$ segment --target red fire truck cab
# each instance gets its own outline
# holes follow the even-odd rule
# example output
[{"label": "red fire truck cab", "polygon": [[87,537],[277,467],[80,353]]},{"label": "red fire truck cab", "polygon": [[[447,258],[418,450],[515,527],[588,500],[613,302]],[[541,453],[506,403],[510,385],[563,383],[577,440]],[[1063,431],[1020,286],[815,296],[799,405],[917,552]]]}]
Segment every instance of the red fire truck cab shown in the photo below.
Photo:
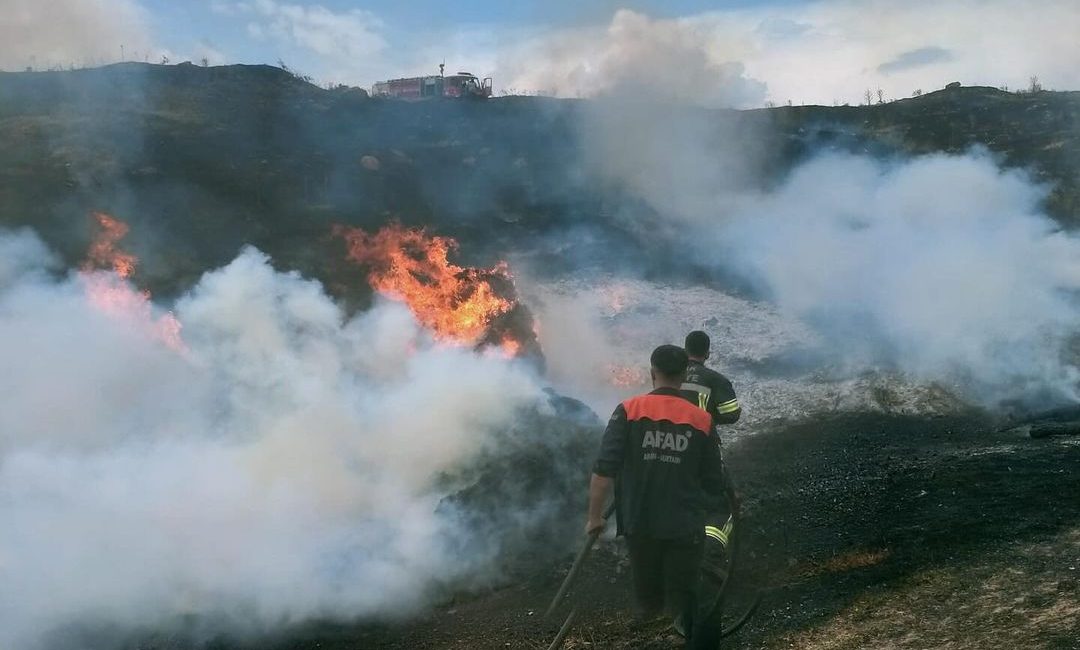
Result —
[{"label": "red fire truck cab", "polygon": [[418,100],[441,97],[446,98],[487,98],[491,96],[492,88],[492,79],[488,77],[481,80],[471,73],[459,72],[454,75],[445,76],[441,75],[395,79],[375,83],[372,87],[371,95],[375,97],[383,97],[410,100]]}]

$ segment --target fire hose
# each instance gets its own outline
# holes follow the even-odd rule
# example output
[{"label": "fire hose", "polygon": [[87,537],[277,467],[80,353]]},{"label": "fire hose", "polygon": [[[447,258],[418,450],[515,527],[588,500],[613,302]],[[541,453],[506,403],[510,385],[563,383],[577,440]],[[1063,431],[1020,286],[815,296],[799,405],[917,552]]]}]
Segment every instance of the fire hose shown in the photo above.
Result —
[{"label": "fire hose", "polygon": [[[730,591],[739,555],[741,522],[741,514],[738,508],[733,508],[731,516],[733,525],[730,542],[731,548],[728,565],[727,577],[722,584],[712,604],[705,613],[705,620],[709,620],[716,614]],[[722,628],[718,635],[720,639],[730,636],[743,627],[756,613],[762,601],[762,594],[758,591],[747,610],[729,626]],[[735,503],[734,494],[729,494],[730,503]]]},{"label": "fire hose", "polygon": [[[588,534],[568,573],[544,615],[545,619],[549,618],[563,600],[573,585],[581,569],[603,530],[599,529]],[[730,558],[728,564],[728,574],[712,603],[705,614],[706,621],[715,615],[730,590],[738,556],[738,544],[741,516],[738,508],[732,508],[732,533]],[[720,630],[718,637],[722,639],[732,635],[744,626],[758,610],[763,596],[758,592],[745,612],[731,625]],[[572,627],[578,613],[576,605],[567,615],[556,636],[548,647],[548,650],[559,650]],[[612,502],[602,516],[606,521],[614,512],[616,503]],[[729,503],[736,504],[734,493],[729,490]]]}]

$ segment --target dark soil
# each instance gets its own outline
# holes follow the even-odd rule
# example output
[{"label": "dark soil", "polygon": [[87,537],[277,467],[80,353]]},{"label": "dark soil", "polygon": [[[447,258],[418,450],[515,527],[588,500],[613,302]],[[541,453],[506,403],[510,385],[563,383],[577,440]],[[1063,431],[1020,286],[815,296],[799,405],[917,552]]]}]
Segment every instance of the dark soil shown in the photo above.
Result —
[{"label": "dark soil", "polygon": [[[996,432],[992,423],[978,416],[928,419],[879,415],[847,415],[764,432],[727,445],[728,461],[738,476],[747,514],[743,575],[730,608],[737,611],[757,589],[766,597],[759,613],[725,648],[1080,648],[1080,440],[1074,437],[1033,440],[1014,433]],[[485,594],[474,595],[409,622],[390,625],[312,625],[258,644],[258,648],[339,650],[366,648],[546,648],[559,625],[540,618],[570,563],[566,561],[534,577]],[[620,541],[603,541],[570,599],[580,607],[580,619],[565,648],[674,648],[679,642],[663,625],[636,626],[630,611],[628,573]]]}]

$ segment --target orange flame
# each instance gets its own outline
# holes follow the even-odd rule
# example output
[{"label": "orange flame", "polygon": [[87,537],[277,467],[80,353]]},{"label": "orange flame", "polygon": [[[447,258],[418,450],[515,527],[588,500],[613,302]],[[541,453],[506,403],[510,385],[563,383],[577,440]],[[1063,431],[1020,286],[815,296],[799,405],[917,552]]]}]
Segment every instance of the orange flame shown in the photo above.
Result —
[{"label": "orange flame", "polygon": [[80,274],[89,302],[98,310],[111,316],[145,324],[152,335],[173,350],[182,351],[186,349],[180,335],[182,325],[170,311],[155,319],[148,291],[137,291],[128,283],[139,260],[136,256],[118,249],[116,244],[129,232],[129,225],[104,213],[92,213],[100,231],[89,248],[87,259],[81,267]]},{"label": "orange flame", "polygon": [[[429,235],[424,229],[410,229],[397,224],[389,224],[373,234],[357,228],[335,227],[335,233],[345,239],[350,260],[368,268],[368,280],[374,290],[406,304],[419,322],[432,331],[437,340],[456,345],[476,345],[484,341],[494,320],[511,311],[517,303],[510,295],[511,277],[507,265],[502,262],[489,269],[466,268],[450,263],[449,256],[458,246],[453,238]],[[521,350],[521,342],[508,334],[497,343],[507,356],[514,356]]]},{"label": "orange flame", "polygon": [[90,271],[95,269],[110,268],[121,278],[128,279],[133,273],[138,260],[136,256],[117,249],[117,242],[128,234],[129,228],[127,224],[104,213],[96,212],[91,214],[99,226],[100,232],[92,243],[88,252],[87,259],[83,266],[83,271]]},{"label": "orange flame", "polygon": [[507,334],[501,339],[499,346],[504,357],[513,358],[519,354],[522,348],[521,343]]}]

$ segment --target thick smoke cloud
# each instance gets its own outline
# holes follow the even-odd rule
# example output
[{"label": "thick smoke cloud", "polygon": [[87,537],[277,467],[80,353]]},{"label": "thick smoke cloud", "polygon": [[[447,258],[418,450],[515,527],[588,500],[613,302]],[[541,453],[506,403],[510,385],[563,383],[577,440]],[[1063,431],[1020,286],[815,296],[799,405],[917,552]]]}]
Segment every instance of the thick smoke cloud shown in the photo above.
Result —
[{"label": "thick smoke cloud", "polygon": [[726,278],[738,278],[789,316],[813,325],[825,342],[824,357],[853,374],[874,368],[903,371],[918,379],[955,385],[968,397],[990,405],[1010,397],[1040,404],[1076,399],[1077,371],[1064,354],[1080,318],[1076,297],[1080,240],[1059,231],[1039,207],[1047,192],[1021,171],[1002,171],[988,153],[880,161],[867,156],[825,155],[797,166],[779,185],[759,182],[753,134],[725,129],[722,119],[707,121],[655,107],[609,103],[605,119],[594,118],[589,135],[596,143],[585,150],[589,166],[601,178],[630,192],[666,219],[667,234],[692,262],[713,267]]},{"label": "thick smoke cloud", "polygon": [[[527,286],[524,296],[537,316],[540,324],[538,334],[545,356],[547,378],[561,390],[582,400],[598,413],[608,413],[615,404],[629,396],[630,391],[613,383],[613,365],[623,357],[626,340],[621,346],[614,341],[610,317],[614,312],[607,303],[609,298],[596,291],[562,294],[550,291],[541,283]],[[641,355],[635,368],[643,367],[648,356]]]},{"label": "thick smoke cloud", "polygon": [[17,281],[30,276],[40,277],[47,270],[56,266],[58,262],[32,231],[26,229],[13,232],[3,232],[0,238],[0,291],[7,289]]},{"label": "thick smoke cloud", "polygon": [[626,192],[642,200],[669,220],[667,224],[649,224],[649,228],[667,225],[676,230],[692,224],[709,228],[706,222],[717,214],[718,198],[738,196],[759,182],[761,143],[758,127],[751,127],[725,114],[699,110],[664,102],[641,101],[638,97],[615,95],[592,102],[583,112],[581,133],[586,172],[603,182],[604,189],[618,193]]},{"label": "thick smoke cloud", "polygon": [[1017,399],[1033,406],[1077,400],[1079,374],[1069,353],[1080,317],[1077,299],[1080,239],[1061,232],[1040,209],[1049,189],[1036,183],[1022,170],[1003,171],[988,152],[883,160],[864,155],[812,155],[779,178],[767,170],[763,148],[767,121],[646,101],[634,92],[615,94],[586,107],[582,131],[585,169],[608,189],[637,199],[647,210],[627,202],[614,217],[634,225],[643,241],[668,241],[684,264],[711,267],[724,282],[735,280],[791,318],[815,328],[814,356],[828,361],[832,372],[856,376],[869,370],[898,371],[922,382],[939,382],[984,405]]},{"label": "thick smoke cloud", "polygon": [[1063,232],[1038,209],[1046,191],[1019,171],[1001,171],[989,155],[975,153],[965,156],[928,156],[905,161],[883,162],[856,156],[825,156],[800,167],[774,192],[748,199],[719,228],[701,255],[714,255],[716,264],[749,280],[784,311],[813,324],[831,343],[835,357],[861,368],[884,362],[920,378],[963,381],[973,397],[989,403],[1009,397],[1075,401],[1080,372],[1061,355],[1080,321],[1080,240]]},{"label": "thick smoke cloud", "polygon": [[262,253],[248,249],[227,267],[208,273],[175,307],[187,348],[179,353],[160,344],[143,318],[119,319],[91,308],[79,278],[49,279],[47,251],[32,236],[3,234],[0,238],[0,351],[5,367],[0,382],[0,616],[0,646],[14,648],[75,647],[70,635],[82,625],[163,630],[183,618],[252,633],[314,617],[400,616],[423,604],[448,579],[461,586],[486,575],[498,543],[469,545],[459,509],[438,504],[454,486],[454,471],[488,452],[522,407],[535,407],[543,394],[530,370],[500,358],[432,345],[402,306],[386,303],[348,320],[317,283],[273,270]]},{"label": "thick smoke cloud", "polygon": [[141,60],[154,51],[146,13],[136,0],[51,0],[47,3],[36,0],[5,0],[0,16],[0,69],[19,70],[31,65],[37,68],[80,66],[119,61],[123,45],[128,59]]},{"label": "thick smoke cloud", "polygon": [[618,10],[606,28],[581,28],[553,35],[528,46],[521,52],[505,58],[497,76],[511,88],[540,90],[557,96],[590,97],[615,95],[632,98],[664,98],[671,101],[714,107],[741,107],[759,105],[765,99],[766,85],[746,75],[742,63],[726,57],[711,34],[691,21],[653,18],[630,10]]},{"label": "thick smoke cloud", "polygon": [[1020,0],[970,0],[893,2],[885,0],[821,0],[801,3],[770,3],[714,9],[673,19],[652,18],[630,10],[618,10],[607,24],[517,34],[496,46],[489,58],[500,62],[495,75],[497,85],[529,92],[554,92],[560,95],[593,96],[628,77],[657,100],[666,97],[708,105],[760,106],[764,100],[827,105],[839,102],[861,103],[864,90],[881,88],[886,98],[908,98],[917,88],[929,91],[956,80],[968,85],[1027,87],[1031,76],[1037,74],[1046,88],[1073,89],[1080,83],[1077,40],[1071,37],[1080,27],[1080,4],[1072,0],[1044,0],[1034,12],[1031,3]]}]

